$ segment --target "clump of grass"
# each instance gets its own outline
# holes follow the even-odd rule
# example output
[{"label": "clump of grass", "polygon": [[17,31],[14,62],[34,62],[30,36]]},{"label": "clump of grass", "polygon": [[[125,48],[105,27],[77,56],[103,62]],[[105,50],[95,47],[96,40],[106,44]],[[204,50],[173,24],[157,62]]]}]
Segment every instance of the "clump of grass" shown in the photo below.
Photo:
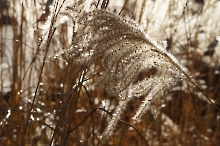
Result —
[{"label": "clump of grass", "polygon": [[[76,1],[63,0],[59,1],[42,0],[32,1],[9,1],[7,9],[1,9],[1,19],[0,23],[1,39],[1,60],[1,84],[0,105],[1,109],[0,116],[0,141],[4,145],[129,145],[219,145],[219,138],[219,87],[218,83],[219,79],[218,39],[219,31],[218,27],[219,23],[217,17],[210,18],[207,24],[205,22],[213,12],[219,8],[219,3],[211,0],[202,3],[187,1],[130,1],[116,2],[107,0],[97,1],[80,0]],[[9,38],[5,30],[7,24],[12,31],[13,37]],[[211,29],[211,23],[216,24],[216,29]]]}]

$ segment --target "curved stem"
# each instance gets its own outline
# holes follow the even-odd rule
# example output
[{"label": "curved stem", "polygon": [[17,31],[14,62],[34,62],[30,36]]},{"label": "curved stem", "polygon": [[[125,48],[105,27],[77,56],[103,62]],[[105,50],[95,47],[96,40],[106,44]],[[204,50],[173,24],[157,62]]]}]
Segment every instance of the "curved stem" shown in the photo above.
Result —
[{"label": "curved stem", "polygon": [[[75,130],[85,122],[96,110],[101,110],[105,112],[110,115],[112,115],[109,111],[103,108],[96,108],[92,110],[85,118],[86,119],[84,119],[75,127],[69,131],[69,133],[73,132]],[[122,120],[118,121],[121,122],[133,128],[139,135],[142,139],[143,139],[147,146],[149,146],[149,144],[148,144],[146,139],[144,137],[134,126],[129,123]]]},{"label": "curved stem", "polygon": [[[15,129],[19,128],[20,127],[24,126],[30,123],[36,122],[46,126],[47,127],[54,131],[55,131],[55,129],[49,125],[43,122],[39,121],[30,121],[26,122],[15,127],[7,131],[0,135],[0,137],[1,137],[9,133]],[[65,137],[63,137],[61,133],[58,133],[61,137],[65,139]]]},{"label": "curved stem", "polygon": [[[178,64],[173,61],[173,59],[168,56],[165,52],[156,50],[155,49],[151,49],[151,50],[156,52],[160,54],[166,56],[164,57],[168,58],[171,63],[174,64],[177,69],[186,76],[186,77],[190,82],[191,83],[192,83],[194,87],[202,93],[212,105],[216,107],[216,108],[220,113],[220,110],[210,98],[206,96],[204,92],[202,90],[190,77]],[[156,46],[155,47],[152,43],[151,46],[152,44],[155,48]]]}]

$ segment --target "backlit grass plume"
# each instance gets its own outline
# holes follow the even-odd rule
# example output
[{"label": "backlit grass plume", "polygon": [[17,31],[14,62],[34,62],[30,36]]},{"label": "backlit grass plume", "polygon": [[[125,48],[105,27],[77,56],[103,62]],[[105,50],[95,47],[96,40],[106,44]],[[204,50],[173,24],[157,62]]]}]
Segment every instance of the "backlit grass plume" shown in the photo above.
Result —
[{"label": "backlit grass plume", "polygon": [[[79,28],[80,28],[77,34],[72,47],[71,50],[78,63],[90,66],[89,65],[97,60],[101,60],[104,68],[99,79],[98,84],[100,87],[104,87],[109,94],[120,95],[121,99],[118,106],[109,121],[109,123],[102,137],[107,137],[112,134],[114,128],[120,118],[120,116],[125,109],[128,102],[134,97],[144,96],[145,98],[133,118],[136,121],[140,121],[141,117],[150,106],[151,102],[162,95],[168,89],[170,89],[176,85],[180,81],[184,80],[196,86],[196,85],[185,72],[183,68],[178,62],[172,54],[168,53],[165,49],[164,43],[157,43],[144,32],[140,29],[138,25],[132,21],[125,20],[103,10],[96,10],[85,14],[78,20]],[[141,81],[136,77],[144,71],[149,71],[153,69],[157,70],[155,73],[150,75]]]}]

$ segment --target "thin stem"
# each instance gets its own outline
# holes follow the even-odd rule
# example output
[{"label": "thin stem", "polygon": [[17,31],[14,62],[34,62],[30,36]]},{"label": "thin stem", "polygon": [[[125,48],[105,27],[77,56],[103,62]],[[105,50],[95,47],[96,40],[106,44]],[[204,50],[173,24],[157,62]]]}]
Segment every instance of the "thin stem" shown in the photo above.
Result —
[{"label": "thin stem", "polygon": [[[175,65],[175,68],[176,66],[178,70],[185,75],[188,80],[193,84],[193,86],[203,94],[213,106],[215,106],[218,111],[220,112],[220,109],[216,106],[218,105],[214,105],[216,104],[208,97],[207,97],[200,87],[193,81],[185,71],[183,71],[183,69],[176,63],[165,53],[161,51],[159,51],[155,49],[151,49],[151,50],[156,52],[160,54],[166,56],[164,57],[168,58],[171,63]],[[152,44],[155,48],[156,46],[155,47],[152,43],[151,46]]]},{"label": "thin stem", "polygon": [[[96,110],[101,110],[105,112],[110,115],[112,115],[112,113],[107,110],[103,108],[96,108],[92,110],[85,118],[86,119],[84,119],[75,127],[69,131],[69,133],[73,132],[75,130],[83,124]],[[129,123],[122,120],[118,121],[121,122],[133,128],[139,135],[144,141],[145,142],[147,146],[149,146],[147,141],[144,137],[134,126]]]},{"label": "thin stem", "polygon": [[[55,129],[49,125],[43,122],[39,121],[30,121],[26,122],[15,127],[1,134],[0,137],[1,137],[9,133],[18,128],[26,125],[30,123],[36,122],[46,126],[47,127],[54,131]],[[63,138],[65,139],[65,136],[64,138],[60,132],[58,134]]]},{"label": "thin stem", "polygon": [[[43,64],[42,65],[40,74],[38,80],[37,86],[35,90],[34,95],[31,106],[27,119],[29,120],[30,116],[31,116],[31,112],[33,108],[36,97],[39,87],[39,85],[41,81],[43,71],[45,64],[46,57],[49,50],[50,43],[53,35],[56,29],[57,28],[53,28],[53,23],[51,23],[50,29],[48,37],[48,40],[46,45],[46,49],[43,60]],[[24,145],[24,139],[27,129],[28,124],[27,126],[26,124],[24,132],[22,139],[22,141],[21,145]]]}]

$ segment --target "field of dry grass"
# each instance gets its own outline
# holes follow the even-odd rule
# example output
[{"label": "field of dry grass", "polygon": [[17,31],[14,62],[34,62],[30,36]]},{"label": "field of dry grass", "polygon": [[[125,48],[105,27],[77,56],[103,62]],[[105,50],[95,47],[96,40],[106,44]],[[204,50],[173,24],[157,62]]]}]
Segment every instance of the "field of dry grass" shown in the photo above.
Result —
[{"label": "field of dry grass", "polygon": [[166,1],[162,0],[67,0],[0,0],[0,134],[0,144],[6,146],[46,146],[50,145],[57,146],[71,145],[76,146],[123,145],[130,146],[216,146],[220,144],[220,43],[220,1],[214,0],[170,0]]}]

